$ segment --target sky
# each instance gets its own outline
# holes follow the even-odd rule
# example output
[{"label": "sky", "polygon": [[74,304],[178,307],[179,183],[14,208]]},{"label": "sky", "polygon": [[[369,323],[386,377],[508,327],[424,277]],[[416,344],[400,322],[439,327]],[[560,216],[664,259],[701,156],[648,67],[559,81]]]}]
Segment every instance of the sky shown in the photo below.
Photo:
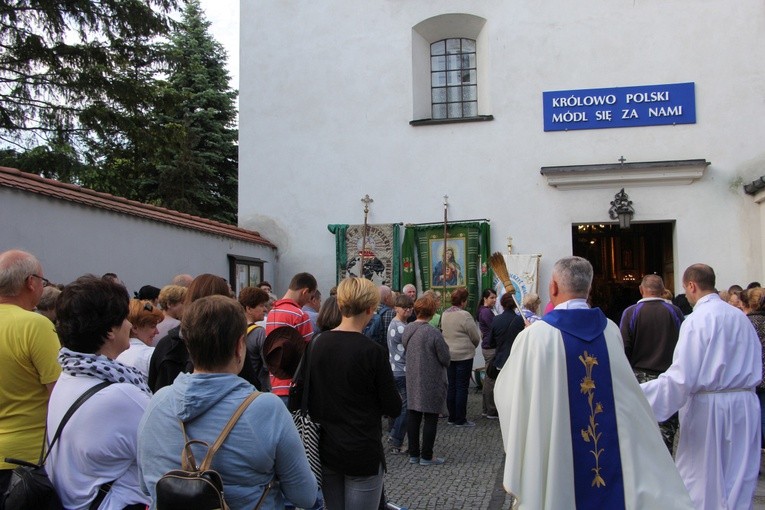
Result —
[{"label": "sky", "polygon": [[228,55],[228,69],[231,76],[231,87],[238,90],[239,86],[239,0],[200,0],[200,4],[205,12],[206,19],[211,22],[210,31],[213,37],[224,46]]}]

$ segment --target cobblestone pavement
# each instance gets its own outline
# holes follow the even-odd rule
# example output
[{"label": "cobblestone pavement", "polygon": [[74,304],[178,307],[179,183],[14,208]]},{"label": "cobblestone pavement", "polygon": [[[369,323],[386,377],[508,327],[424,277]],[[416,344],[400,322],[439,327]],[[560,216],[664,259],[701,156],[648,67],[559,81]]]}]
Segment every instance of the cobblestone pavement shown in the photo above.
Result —
[{"label": "cobblestone pavement", "polygon": [[[422,466],[409,464],[407,454],[396,455],[387,453],[388,472],[385,476],[385,490],[389,502],[410,510],[428,509],[449,510],[473,509],[478,510],[506,510],[510,508],[510,499],[502,489],[501,480],[504,456],[498,420],[491,420],[481,417],[481,395],[471,387],[468,400],[468,419],[476,423],[475,428],[458,428],[447,424],[445,419],[440,419],[435,445],[435,456],[446,457],[446,464],[439,466]],[[765,510],[765,454],[763,456],[762,466],[753,502],[753,510]]]},{"label": "cobblestone pavement", "polygon": [[385,477],[385,489],[389,502],[411,510],[426,509],[453,510],[471,509],[480,510],[501,510],[510,508],[510,501],[501,486],[501,479],[504,456],[498,420],[491,420],[481,417],[481,394],[471,387],[468,399],[468,419],[477,423],[474,428],[462,428],[448,425],[445,419],[440,419],[434,448],[435,456],[446,458],[446,463],[440,466],[422,466],[409,464],[407,454],[387,454],[388,472]]},{"label": "cobblestone pavement", "polygon": [[761,463],[760,472],[758,480],[757,486],[753,500],[753,510],[765,510],[765,451],[761,458]]}]

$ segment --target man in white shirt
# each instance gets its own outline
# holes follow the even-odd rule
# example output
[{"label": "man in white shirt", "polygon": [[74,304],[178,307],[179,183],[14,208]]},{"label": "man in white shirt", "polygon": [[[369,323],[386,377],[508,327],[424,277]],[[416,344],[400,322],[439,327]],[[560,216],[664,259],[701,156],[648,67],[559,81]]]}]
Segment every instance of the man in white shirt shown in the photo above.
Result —
[{"label": "man in white shirt", "polygon": [[682,323],[671,366],[655,380],[641,384],[642,388],[658,420],[663,421],[679,410],[680,436],[676,457],[676,464],[697,510],[707,510],[751,508],[760,465],[760,410],[755,388],[762,379],[761,345],[750,321],[740,310],[722,301],[715,291],[715,275],[712,268],[703,264],[695,264],[687,268],[683,276],[683,285],[687,297],[694,310]]}]

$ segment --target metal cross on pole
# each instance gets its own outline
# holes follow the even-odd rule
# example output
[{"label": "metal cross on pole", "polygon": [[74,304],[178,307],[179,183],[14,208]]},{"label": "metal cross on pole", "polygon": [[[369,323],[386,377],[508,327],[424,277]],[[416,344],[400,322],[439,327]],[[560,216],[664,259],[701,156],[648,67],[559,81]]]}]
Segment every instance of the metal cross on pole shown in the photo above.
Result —
[{"label": "metal cross on pole", "polygon": [[362,243],[360,257],[360,267],[359,274],[361,278],[365,277],[365,267],[366,247],[367,231],[368,221],[369,205],[375,201],[367,194],[360,200],[364,205],[364,220],[362,234]]}]

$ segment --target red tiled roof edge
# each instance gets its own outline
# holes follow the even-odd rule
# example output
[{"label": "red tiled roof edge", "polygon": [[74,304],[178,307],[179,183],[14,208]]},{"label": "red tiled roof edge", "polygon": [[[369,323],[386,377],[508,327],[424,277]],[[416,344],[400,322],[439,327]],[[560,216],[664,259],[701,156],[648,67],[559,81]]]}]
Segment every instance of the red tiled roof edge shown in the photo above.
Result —
[{"label": "red tiled roof edge", "polygon": [[17,189],[98,208],[164,223],[180,227],[254,243],[269,247],[276,248],[274,244],[264,238],[257,232],[188,214],[115,196],[109,194],[43,177],[11,168],[0,166],[0,186]]}]

